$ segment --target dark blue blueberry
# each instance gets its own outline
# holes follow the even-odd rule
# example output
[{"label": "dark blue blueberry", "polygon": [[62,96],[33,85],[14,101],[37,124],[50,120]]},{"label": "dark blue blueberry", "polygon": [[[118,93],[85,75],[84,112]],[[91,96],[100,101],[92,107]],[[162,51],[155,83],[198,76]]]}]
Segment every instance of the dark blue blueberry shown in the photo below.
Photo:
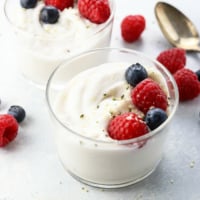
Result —
[{"label": "dark blue blueberry", "polygon": [[59,13],[58,9],[52,6],[46,6],[43,8],[42,9],[40,13],[40,20],[44,23],[49,24],[53,24],[57,22],[59,18]]},{"label": "dark blue blueberry", "polygon": [[197,76],[199,81],[200,81],[200,69],[195,72]]},{"label": "dark blue blueberry", "polygon": [[147,112],[145,117],[145,121],[147,125],[150,129],[151,130],[153,130],[163,123],[167,118],[168,117],[165,111],[159,108],[153,108],[151,109]]},{"label": "dark blue blueberry", "polygon": [[22,7],[27,9],[32,8],[34,8],[36,5],[38,0],[20,0],[20,3]]},{"label": "dark blue blueberry", "polygon": [[25,118],[26,114],[25,110],[20,106],[16,105],[14,105],[10,107],[8,111],[8,114],[12,115],[17,121],[18,123],[22,122]]},{"label": "dark blue blueberry", "polygon": [[132,86],[134,87],[140,82],[148,77],[148,74],[146,70],[141,64],[137,63],[132,65],[126,70],[125,75],[126,81]]}]

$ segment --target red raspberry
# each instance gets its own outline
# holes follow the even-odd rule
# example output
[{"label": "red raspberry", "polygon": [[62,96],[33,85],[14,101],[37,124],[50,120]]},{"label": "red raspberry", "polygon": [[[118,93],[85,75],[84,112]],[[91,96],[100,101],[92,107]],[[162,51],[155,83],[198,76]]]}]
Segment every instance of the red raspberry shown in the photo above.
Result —
[{"label": "red raspberry", "polygon": [[75,0],[45,0],[45,5],[49,5],[53,6],[62,11],[62,10],[66,8],[73,7],[74,1]]},{"label": "red raspberry", "polygon": [[166,50],[162,52],[158,55],[157,60],[161,63],[173,74],[178,70],[184,68],[184,67],[186,63],[186,55],[185,50],[178,48],[173,48]]},{"label": "red raspberry", "polygon": [[125,140],[138,137],[148,133],[148,128],[144,121],[137,115],[134,113],[125,113],[120,115],[119,115],[114,118],[109,122],[108,127],[108,133],[111,138],[118,140]]},{"label": "red raspberry", "polygon": [[144,30],[145,28],[145,18],[143,16],[139,15],[128,15],[122,20],[121,25],[121,33],[122,37],[125,41],[130,43],[136,41],[140,36]]},{"label": "red raspberry", "polygon": [[178,87],[179,93],[179,97],[180,101],[190,100],[198,96],[200,92],[200,83],[197,76],[193,71],[189,69],[184,68],[179,70],[174,74],[174,77],[176,81]]},{"label": "red raspberry", "polygon": [[110,9],[108,0],[79,0],[78,3],[78,8],[81,15],[89,20],[94,23],[99,24],[104,23],[109,18],[110,14]]},{"label": "red raspberry", "polygon": [[146,113],[149,109],[154,107],[164,109],[162,110],[166,110],[167,108],[168,103],[167,100],[167,96],[161,88],[158,83],[149,78],[145,79],[143,81],[136,85],[136,87],[132,89],[131,95],[133,103],[134,104],[143,112]]},{"label": "red raspberry", "polygon": [[13,116],[8,114],[3,114],[5,115],[0,115],[0,147],[3,147],[10,143],[10,142],[14,140],[17,135],[18,129],[18,124],[16,120]]}]

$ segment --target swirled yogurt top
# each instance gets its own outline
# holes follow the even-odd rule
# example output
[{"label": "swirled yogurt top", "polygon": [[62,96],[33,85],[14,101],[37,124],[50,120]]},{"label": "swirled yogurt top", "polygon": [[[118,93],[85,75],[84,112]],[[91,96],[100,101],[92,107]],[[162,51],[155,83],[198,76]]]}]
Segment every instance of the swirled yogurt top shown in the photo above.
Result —
[{"label": "swirled yogurt top", "polygon": [[56,55],[64,55],[67,53],[69,53],[75,49],[76,50],[80,48],[80,43],[84,42],[91,36],[95,33],[99,31],[104,24],[95,24],[84,18],[80,14],[77,7],[76,3],[73,8],[67,8],[60,12],[60,16],[58,21],[54,24],[46,24],[41,22],[39,18],[41,9],[45,6],[44,1],[38,1],[36,7],[32,9],[26,9],[22,8],[19,2],[16,3],[9,7],[9,16],[8,16],[10,20],[18,30],[21,30],[21,33],[24,33],[21,38],[24,40],[24,45],[29,45],[32,49],[36,49],[36,51],[41,51],[47,55],[51,54],[55,56]]},{"label": "swirled yogurt top", "polygon": [[[114,116],[122,113],[129,112],[134,112],[143,117],[143,113],[136,108],[133,104],[131,98],[130,91],[131,93],[131,86],[126,82],[125,77],[125,70],[132,64],[128,63],[106,63],[96,67],[92,68],[82,72],[74,77],[72,80],[70,80],[65,89],[60,94],[56,103],[56,113],[60,121],[79,133],[87,137],[94,139],[105,141],[111,141],[112,139],[108,137],[107,128],[108,123],[110,119]],[[157,81],[161,81],[160,74],[156,73],[149,68],[145,68],[148,72],[149,77]],[[161,82],[160,86],[164,87],[164,83]]]},{"label": "swirled yogurt top", "polygon": [[92,23],[88,20],[80,16],[78,9],[76,4],[72,9],[72,7],[64,9],[63,11],[60,11],[60,16],[58,22],[54,24],[47,24],[40,22],[39,16],[41,10],[45,5],[43,1],[39,1],[34,9],[25,9],[20,6],[20,3],[14,8],[13,13],[13,17],[10,18],[15,22],[16,27],[17,27],[27,32],[32,33],[36,35],[41,36],[45,38],[49,38],[53,39],[63,37],[61,36],[76,38],[80,37],[83,38],[87,37],[89,35],[95,31],[100,25],[98,25],[94,23]]}]

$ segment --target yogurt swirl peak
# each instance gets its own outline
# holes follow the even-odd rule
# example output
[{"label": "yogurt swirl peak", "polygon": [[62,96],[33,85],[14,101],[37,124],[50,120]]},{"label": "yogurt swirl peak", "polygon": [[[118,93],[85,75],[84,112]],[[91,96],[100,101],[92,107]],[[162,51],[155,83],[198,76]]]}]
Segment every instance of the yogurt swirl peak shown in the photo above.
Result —
[{"label": "yogurt swirl peak", "polygon": [[[139,117],[144,118],[144,113],[139,110],[133,103],[131,97],[131,92],[132,88],[127,82],[125,78],[125,72],[130,63],[116,63],[106,63],[101,65],[97,67],[92,68],[82,72],[70,80],[65,89],[65,90],[60,93],[57,103],[56,102],[57,111],[59,118],[62,122],[79,133],[87,137],[99,140],[106,141],[111,141],[112,139],[108,136],[107,127],[110,120],[114,117],[121,114],[125,113],[132,112],[138,115]],[[150,68],[147,69],[150,78],[156,76],[158,80],[159,74],[152,72]]]}]

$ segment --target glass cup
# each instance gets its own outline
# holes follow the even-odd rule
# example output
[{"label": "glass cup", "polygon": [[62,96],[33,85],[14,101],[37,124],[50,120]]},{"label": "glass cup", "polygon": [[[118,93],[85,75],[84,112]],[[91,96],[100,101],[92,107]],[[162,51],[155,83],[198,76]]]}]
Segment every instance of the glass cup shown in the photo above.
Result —
[{"label": "glass cup", "polygon": [[[178,92],[176,84],[170,73],[159,63],[136,51],[126,49],[110,48],[104,48],[102,49],[97,49],[85,52],[65,61],[60,65],[56,69],[51,75],[46,88],[46,95],[47,103],[50,115],[55,123],[55,139],[59,157],[65,169],[74,177],[84,183],[94,186],[105,188],[116,188],[130,185],[139,181],[150,175],[154,171],[161,159],[163,154],[166,137],[170,131],[173,131],[173,127],[170,127],[170,122],[173,117],[178,105]],[[89,75],[87,80],[81,82],[82,88],[79,94],[74,96],[74,100],[68,113],[64,113],[64,100],[60,96],[67,96],[68,92],[66,86],[77,74],[105,63],[128,63],[130,64],[139,63],[157,73],[165,86],[165,90],[168,95],[169,102],[168,111],[168,116],[167,120],[154,130],[140,137],[127,140],[107,140],[95,139],[93,136],[89,137],[90,133],[86,135],[79,130],[78,132],[75,126],[79,126],[79,121],[73,127],[67,119],[73,112],[77,112],[77,109],[83,105],[77,105],[75,99],[79,98],[81,103],[84,98],[84,84],[94,84],[89,82],[90,78]],[[93,88],[90,92],[98,93],[97,88]],[[99,83],[99,88],[109,79]],[[91,126],[91,136],[96,131]],[[71,87],[76,86],[76,81]],[[87,105],[87,102],[82,103]],[[80,118],[85,116],[80,115]],[[96,120],[94,115],[94,121]]]},{"label": "glass cup", "polygon": [[[13,62],[19,70],[28,80],[41,86],[41,87],[45,86],[50,75],[55,68],[60,62],[77,54],[83,51],[103,47],[109,45],[110,41],[115,10],[115,5],[114,0],[109,0],[111,10],[111,14],[109,18],[105,23],[97,25],[85,21],[87,28],[92,26],[91,31],[86,31],[84,27],[84,30],[78,28],[84,26],[79,24],[80,17],[75,17],[67,21],[61,20],[57,23],[52,25],[45,25],[40,22],[39,17],[39,12],[44,5],[39,5],[43,2],[38,0],[38,7],[33,9],[29,9],[31,15],[25,19],[27,15],[25,15],[26,10],[20,7],[20,0],[5,0],[4,9],[5,14],[8,24],[8,28],[12,28],[8,37],[8,42],[12,47],[12,51],[9,52],[12,57]],[[18,25],[15,21],[20,18],[20,22]],[[27,27],[29,20],[31,25]],[[46,34],[49,30],[52,34]],[[65,12],[60,12],[61,16]],[[66,30],[62,30],[66,25]],[[67,29],[68,27],[72,30]]]}]

